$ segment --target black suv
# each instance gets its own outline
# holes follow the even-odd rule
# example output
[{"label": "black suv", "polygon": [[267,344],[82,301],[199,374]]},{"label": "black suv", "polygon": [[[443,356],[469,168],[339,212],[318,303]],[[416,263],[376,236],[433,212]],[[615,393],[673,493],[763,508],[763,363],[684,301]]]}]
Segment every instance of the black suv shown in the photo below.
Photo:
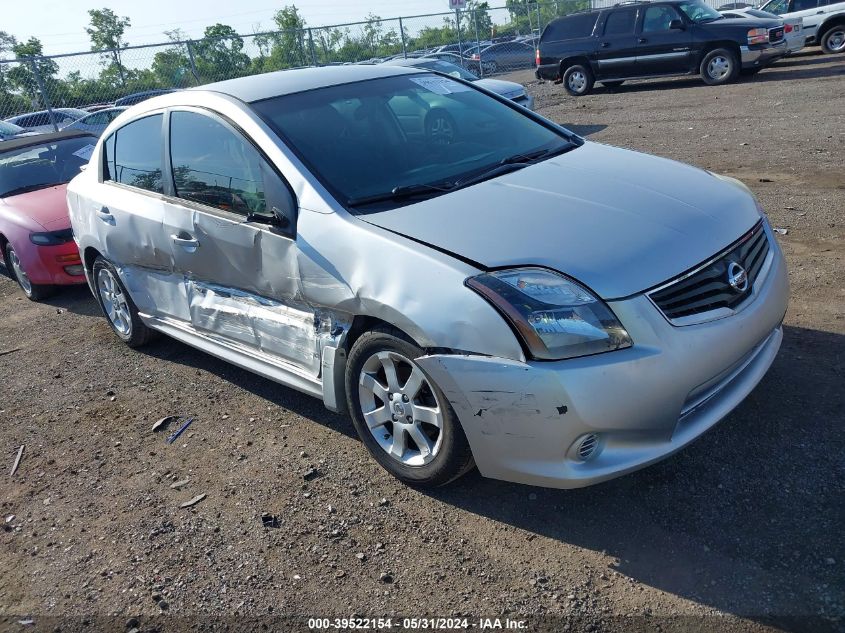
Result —
[{"label": "black suv", "polygon": [[536,77],[563,83],[568,93],[577,96],[588,94],[597,80],[610,88],[621,85],[625,80],[698,73],[707,84],[718,85],[734,80],[741,73],[754,73],[787,53],[783,22],[775,19],[726,18],[700,0],[668,0],[651,2],[627,2],[608,8],[577,13],[551,21],[542,33],[537,52]]}]

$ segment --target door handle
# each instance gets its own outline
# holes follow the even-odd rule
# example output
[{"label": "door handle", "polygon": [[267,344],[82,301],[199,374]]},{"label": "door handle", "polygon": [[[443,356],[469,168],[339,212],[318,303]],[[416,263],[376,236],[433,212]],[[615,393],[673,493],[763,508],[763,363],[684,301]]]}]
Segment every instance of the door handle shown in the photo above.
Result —
[{"label": "door handle", "polygon": [[200,245],[198,240],[190,236],[186,237],[182,237],[179,235],[175,234],[170,236],[174,243],[180,246],[188,252],[192,252],[196,250]]},{"label": "door handle", "polygon": [[102,221],[108,224],[115,225],[115,220],[114,216],[110,212],[107,206],[103,206],[95,212],[98,218]]},{"label": "door handle", "polygon": [[648,40],[645,38],[639,38],[638,41],[638,43],[642,44],[647,43]]},{"label": "door handle", "polygon": [[821,10],[822,11],[818,11],[817,10],[816,15],[824,15],[825,13],[825,11]]},{"label": "door handle", "polygon": [[602,42],[601,45],[602,48],[608,48],[610,47],[610,43],[608,42]]}]

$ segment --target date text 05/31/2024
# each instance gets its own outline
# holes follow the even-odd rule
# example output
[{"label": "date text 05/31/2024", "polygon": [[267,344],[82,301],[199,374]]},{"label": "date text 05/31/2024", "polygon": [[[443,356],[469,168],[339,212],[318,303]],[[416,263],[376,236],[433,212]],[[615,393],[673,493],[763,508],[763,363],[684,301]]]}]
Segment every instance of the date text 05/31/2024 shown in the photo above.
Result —
[{"label": "date text 05/31/2024", "polygon": [[466,618],[441,618],[437,617],[419,618],[378,618],[353,617],[349,618],[308,618],[308,628],[312,630],[397,630],[401,631],[420,630],[466,630],[471,628],[481,630],[522,630],[527,629],[527,622],[523,620],[504,618],[480,618],[473,620]]}]

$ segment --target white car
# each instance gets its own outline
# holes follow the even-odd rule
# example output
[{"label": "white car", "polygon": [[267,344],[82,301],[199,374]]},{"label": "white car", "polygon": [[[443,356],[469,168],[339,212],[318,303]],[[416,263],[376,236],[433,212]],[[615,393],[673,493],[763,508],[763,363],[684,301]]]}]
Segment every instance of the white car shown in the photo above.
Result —
[{"label": "white car", "polygon": [[120,114],[127,109],[127,106],[119,106],[99,110],[84,117],[68,125],[66,129],[75,129],[87,131],[100,136],[107,126]]},{"label": "white car", "polygon": [[845,52],[845,1],[829,0],[770,0],[760,7],[761,10],[786,18],[803,18],[802,30],[808,44],[820,45],[826,53],[840,53]]},{"label": "white car", "polygon": [[780,16],[751,7],[746,8],[720,11],[723,16],[727,18],[748,18],[781,19],[784,24],[784,37],[786,41],[788,54],[792,54],[802,50],[805,46],[806,37],[804,33],[803,24],[803,18],[799,17],[794,17]]}]

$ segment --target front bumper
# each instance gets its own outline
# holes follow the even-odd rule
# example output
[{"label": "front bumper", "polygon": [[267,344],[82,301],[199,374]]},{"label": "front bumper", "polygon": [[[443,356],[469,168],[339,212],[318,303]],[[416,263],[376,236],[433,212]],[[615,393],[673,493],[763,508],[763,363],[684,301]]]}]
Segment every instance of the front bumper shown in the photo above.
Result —
[{"label": "front bumper", "polygon": [[30,243],[15,249],[26,273],[32,283],[47,285],[71,285],[85,283],[85,277],[77,246],[72,240],[63,244],[52,246],[40,246]]},{"label": "front bumper", "polygon": [[776,44],[748,46],[740,46],[742,68],[746,69],[764,66],[787,54],[788,52],[786,39]]},{"label": "front bumper", "polygon": [[[782,338],[781,323],[787,307],[788,283],[783,257],[770,232],[773,262],[755,295],[738,313],[723,319],[681,327],[672,326],[644,295],[609,304],[631,335],[635,346],[625,350],[556,362],[525,362],[471,355],[430,355],[416,361],[437,383],[455,410],[470,444],[478,468],[483,476],[529,484],[569,489],[590,485],[645,467],[676,452],[717,423],[743,401],[763,377],[777,354]],[[582,438],[590,433],[599,435],[599,450],[584,461],[576,453]]]}]

